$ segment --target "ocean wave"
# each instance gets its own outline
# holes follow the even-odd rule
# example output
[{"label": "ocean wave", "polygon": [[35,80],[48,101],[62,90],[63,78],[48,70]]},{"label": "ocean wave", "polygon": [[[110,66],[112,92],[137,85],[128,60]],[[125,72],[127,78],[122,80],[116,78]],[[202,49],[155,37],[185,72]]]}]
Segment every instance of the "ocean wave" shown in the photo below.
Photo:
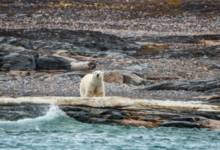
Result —
[{"label": "ocean wave", "polygon": [[0,124],[24,124],[28,123],[41,122],[49,121],[62,117],[67,117],[65,113],[66,112],[64,112],[60,109],[59,108],[59,107],[55,105],[51,105],[47,113],[46,114],[46,115],[35,118],[28,118],[22,119],[15,121],[0,120]]}]

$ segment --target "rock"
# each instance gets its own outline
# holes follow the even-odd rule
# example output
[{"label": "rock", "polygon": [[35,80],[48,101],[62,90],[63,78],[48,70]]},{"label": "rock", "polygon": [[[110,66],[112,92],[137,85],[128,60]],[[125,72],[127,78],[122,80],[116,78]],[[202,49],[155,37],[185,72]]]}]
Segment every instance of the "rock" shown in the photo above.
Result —
[{"label": "rock", "polygon": [[220,44],[220,40],[202,40],[200,41],[199,42],[199,43],[204,45],[205,46],[209,46],[207,47],[211,46],[218,45]]},{"label": "rock", "polygon": [[38,53],[34,51],[25,49],[26,48],[18,47],[6,44],[1,44],[0,47],[0,70],[3,71],[15,70],[28,71],[35,70],[36,68],[36,64],[38,56]]},{"label": "rock", "polygon": [[220,129],[219,116],[220,107],[208,104],[190,102],[174,101],[164,101],[156,100],[156,101],[144,99],[132,99],[120,97],[98,97],[90,98],[70,97],[43,97],[19,97],[15,98],[9,97],[4,97],[0,98],[0,119],[9,120],[17,120],[28,117],[29,118],[37,117],[41,115],[45,115],[49,108],[51,103],[52,104],[58,105],[61,110],[65,112],[68,116],[73,118],[81,122],[93,124],[121,125],[127,125],[136,127],[140,127],[142,126],[147,128],[160,127],[168,127],[191,128],[195,128]]},{"label": "rock", "polygon": [[133,120],[122,120],[120,123],[120,125],[126,125],[138,127],[142,127],[151,128],[156,127],[159,125],[157,124],[149,121],[145,121]]},{"label": "rock", "polygon": [[8,81],[13,80],[13,77],[5,76],[4,77],[0,76],[0,81]]},{"label": "rock", "polygon": [[49,80],[55,78],[64,78],[71,77],[69,78],[77,77],[81,77],[81,78],[85,76],[87,73],[72,72],[71,72],[67,72],[69,73],[58,74],[51,77],[45,80]]},{"label": "rock", "polygon": [[24,76],[30,75],[30,71],[22,71],[10,70],[9,73],[11,75],[17,74],[20,75],[26,75]]},{"label": "rock", "polygon": [[53,56],[41,56],[37,59],[37,63],[36,70],[59,70],[63,69],[69,71],[71,71],[71,62],[76,61],[73,59],[71,59],[67,57]]},{"label": "rock", "polygon": [[139,64],[140,62],[136,59],[127,55],[127,53],[122,51],[123,52],[117,52],[113,51],[107,52],[93,52],[84,50],[82,51],[78,51],[70,52],[71,55],[77,55],[89,57],[100,58],[118,59],[122,59],[128,61],[130,61],[135,64]]},{"label": "rock", "polygon": [[162,127],[171,127],[186,128],[200,128],[200,125],[197,123],[192,123],[184,121],[171,121],[169,122],[165,122],[160,125]]},{"label": "rock", "polygon": [[123,75],[119,73],[115,72],[111,72],[109,73],[105,73],[104,76],[104,81],[107,82],[112,83],[116,83],[123,84],[124,83],[123,80]]},{"label": "rock", "polygon": [[7,14],[0,14],[0,18],[2,18],[2,19],[7,17]]},{"label": "rock", "polygon": [[[113,35],[105,34],[95,31],[91,31],[75,30],[75,31],[56,29],[48,29],[44,28],[46,29],[36,29],[27,31],[22,29],[16,30],[11,30],[7,31],[3,29],[0,32],[1,35],[4,35],[8,37],[13,36],[11,35],[16,36],[20,38],[24,38],[28,39],[33,42],[32,43],[33,47],[36,47],[36,49],[43,49],[46,51],[51,52],[50,49],[54,52],[59,49],[67,49],[71,51],[74,49],[82,52],[84,51],[97,52],[115,51],[115,52],[119,51],[124,52],[132,52],[141,50],[141,46],[133,42],[131,42]],[[51,42],[51,38],[52,39],[57,42]],[[108,53],[106,54],[109,58],[110,57]],[[50,42],[50,45],[46,44]],[[117,56],[119,54],[116,54],[115,57]],[[42,43],[39,43],[39,39],[40,41]],[[124,56],[119,56],[122,57],[126,57]]]},{"label": "rock", "polygon": [[13,106],[15,107],[7,106],[1,106],[0,113],[0,120],[3,120],[16,121],[20,119],[31,118],[35,118],[46,114],[44,113],[47,112],[49,110],[49,106],[47,105],[21,105],[19,106]]},{"label": "rock", "polygon": [[135,86],[140,85],[144,83],[144,79],[134,74],[123,74],[123,83],[137,85]]},{"label": "rock", "polygon": [[5,37],[0,37],[0,43],[3,43],[5,39]]},{"label": "rock", "polygon": [[113,82],[121,84],[132,84],[137,86],[138,85],[144,84],[145,85],[153,84],[154,82],[147,80],[143,79],[139,73],[132,72],[130,71],[116,70],[114,71],[104,71],[105,75],[104,78],[105,82],[109,82],[111,83]]},{"label": "rock", "polygon": [[212,63],[211,64],[209,68],[212,69],[220,69],[220,64]]},{"label": "rock", "polygon": [[144,87],[136,89],[137,90],[181,90],[198,91],[207,91],[211,92],[212,89],[212,92],[217,92],[218,94],[218,90],[214,90],[217,88],[220,88],[220,81],[217,79],[212,79],[210,80],[199,80],[185,81],[181,81],[171,82],[171,81],[159,83]]},{"label": "rock", "polygon": [[143,67],[139,65],[133,65],[135,66],[131,66],[124,68],[127,70],[136,71],[139,70],[137,71],[141,71],[146,67]]},{"label": "rock", "polygon": [[14,16],[17,17],[26,17],[27,14],[20,14],[18,13]]},{"label": "rock", "polygon": [[210,57],[218,57],[220,56],[220,52],[219,49],[220,45],[214,45],[216,46],[207,47],[199,49],[198,49],[191,51],[182,49],[166,50],[161,51],[145,52],[144,51],[137,54],[137,56],[141,56],[141,57],[157,59],[162,58],[173,58],[188,57],[190,58],[195,57],[199,57],[205,59],[209,58]]},{"label": "rock", "polygon": [[215,88],[205,91],[205,94],[208,95],[213,95],[220,94],[220,88]]},{"label": "rock", "polygon": [[188,2],[187,2],[180,6],[182,7],[179,7],[183,10],[188,12],[188,13],[196,15],[197,13],[197,15],[206,14],[216,14],[218,11],[219,5],[217,4],[220,4],[216,1],[215,3],[210,3],[207,1],[205,1],[201,3],[197,3],[190,1]]},{"label": "rock", "polygon": [[170,120],[177,121],[182,121],[195,122],[200,122],[201,120],[205,120],[206,118],[205,117],[195,116],[183,116],[179,117],[175,117]]},{"label": "rock", "polygon": [[104,73],[110,73],[115,72],[123,74],[134,74],[142,78],[144,78],[144,74],[137,72],[133,71],[121,70],[104,70]]},{"label": "rock", "polygon": [[159,36],[141,36],[135,39],[134,38],[134,37],[125,38],[131,41],[141,42],[140,44],[144,42],[151,43],[193,43],[204,40],[211,40],[213,41],[218,40],[220,39],[220,35],[218,34],[205,34],[201,35],[190,35],[192,36],[178,35],[163,36],[157,37]]}]

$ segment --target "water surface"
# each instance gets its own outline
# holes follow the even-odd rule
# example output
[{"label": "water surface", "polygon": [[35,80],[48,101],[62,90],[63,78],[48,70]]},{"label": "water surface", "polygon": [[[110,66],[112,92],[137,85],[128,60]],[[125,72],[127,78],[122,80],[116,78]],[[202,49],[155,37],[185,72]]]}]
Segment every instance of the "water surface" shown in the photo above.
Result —
[{"label": "water surface", "polygon": [[137,128],[129,126],[118,126],[98,125],[84,124],[66,116],[65,113],[60,110],[56,106],[52,106],[45,116],[40,117],[33,119],[25,119],[17,121],[0,121],[0,149],[35,149],[39,150],[52,149],[60,149],[67,150],[65,149],[78,150],[149,150],[181,150],[185,149],[190,150],[217,150],[220,146],[220,132],[197,129],[162,128],[147,129],[143,127]]}]

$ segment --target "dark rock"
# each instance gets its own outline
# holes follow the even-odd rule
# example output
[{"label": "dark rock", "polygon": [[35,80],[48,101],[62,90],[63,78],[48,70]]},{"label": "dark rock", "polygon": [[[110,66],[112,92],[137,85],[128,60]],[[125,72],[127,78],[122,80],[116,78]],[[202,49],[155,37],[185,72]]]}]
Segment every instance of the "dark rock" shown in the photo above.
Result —
[{"label": "dark rock", "polygon": [[4,42],[5,38],[6,37],[0,37],[0,43]]},{"label": "dark rock", "polygon": [[174,86],[173,85],[174,90],[188,90],[190,85],[190,83],[182,81],[177,81],[179,82],[176,82]]},{"label": "dark rock", "polygon": [[47,105],[23,105],[19,106],[1,106],[0,109],[0,120],[3,120],[16,121],[20,119],[29,118],[35,118],[47,114],[45,113],[49,110],[49,106]]},{"label": "dark rock", "polygon": [[16,14],[15,17],[23,17],[27,16],[27,14]]},{"label": "dark rock", "polygon": [[0,14],[0,18],[6,18],[7,16],[7,14]]},{"label": "dark rock", "polygon": [[36,70],[58,70],[62,69],[63,71],[63,69],[67,71],[70,71],[71,70],[71,66],[70,64],[73,60],[69,58],[65,57],[53,56],[41,56],[37,59],[37,63]]},{"label": "dark rock", "polygon": [[164,127],[171,127],[186,128],[200,128],[200,125],[197,123],[193,123],[185,121],[171,121],[169,122],[164,122],[159,126]]},{"label": "dark rock", "polygon": [[211,69],[220,69],[220,64],[212,63],[210,66]]},{"label": "dark rock", "polygon": [[36,66],[37,59],[38,57],[38,53],[34,51],[25,49],[20,47],[13,46],[5,44],[1,44],[0,47],[0,69],[1,71],[16,70],[28,71],[35,70]]},{"label": "dark rock", "polygon": [[79,111],[77,112],[82,111],[82,108],[78,107],[64,106],[60,106],[59,108],[66,112],[71,111]]},{"label": "dark rock", "polygon": [[13,45],[13,44],[17,44],[18,39],[16,38],[12,38],[14,37],[10,38],[7,40],[7,43]]},{"label": "dark rock", "polygon": [[183,116],[179,117],[175,117],[170,120],[177,121],[181,121],[194,122],[199,122],[199,121],[207,119],[208,118],[197,116]]},{"label": "dark rock", "polygon": [[220,88],[215,88],[205,91],[205,94],[208,95],[220,95]]},{"label": "dark rock", "polygon": [[205,59],[209,57],[219,57],[220,55],[220,50],[219,52],[220,45],[216,45],[216,46],[207,47],[199,49],[193,50],[193,51],[181,49],[170,50],[156,51],[144,53],[145,52],[140,52],[137,54],[135,55],[148,58],[160,59],[158,58],[176,58],[185,57],[190,58],[197,57],[201,57],[201,58],[205,56],[206,57],[202,59]]},{"label": "dark rock", "polygon": [[192,2],[194,1],[190,2],[190,1],[185,3],[184,3],[180,8],[185,11],[187,11],[187,12],[195,15],[208,14],[215,14],[219,12],[219,1],[212,1],[212,3],[211,3],[207,1],[203,1],[202,3],[196,2]]},{"label": "dark rock", "polygon": [[119,121],[110,119],[99,118],[98,116],[94,117],[94,114],[88,113],[89,112],[85,112],[79,111],[81,112],[66,112],[68,116],[69,116],[81,122],[93,124],[105,124],[112,125],[110,124],[114,125],[119,122]]},{"label": "dark rock", "polygon": [[205,84],[205,89],[206,91],[217,88],[220,88],[220,80],[208,80]]},{"label": "dark rock", "polygon": [[182,81],[178,81],[174,82],[168,81],[170,82],[165,82],[159,83],[144,87],[136,89],[137,90],[181,90],[198,91],[204,91],[208,93],[215,93],[215,94],[219,93],[218,89],[220,88],[220,81],[217,79],[209,79],[207,80],[200,80]]},{"label": "dark rock", "polygon": [[155,36],[151,37],[153,36],[141,36],[137,38],[133,37],[126,38],[128,39],[128,40],[136,42],[138,41],[141,42],[158,43],[193,43],[197,42],[201,40],[218,40],[220,39],[220,35],[218,34],[214,34],[214,35],[212,34],[208,35],[210,34],[205,34],[203,35],[192,35],[188,36],[180,35],[162,36],[159,37]]},{"label": "dark rock", "polygon": [[7,76],[3,76],[5,77],[0,76],[0,81],[9,81],[13,79],[13,77]]},{"label": "dark rock", "polygon": [[[0,34],[6,36],[17,36],[15,37],[30,39],[28,40],[33,41],[32,45],[35,45],[34,41],[38,41],[41,40],[41,44],[43,44],[42,46],[36,46],[38,50],[39,49],[49,50],[51,49],[55,50],[62,49],[66,44],[68,45],[69,43],[68,49],[70,50],[74,49],[76,50],[83,51],[87,50],[92,52],[109,51],[115,50],[118,51],[123,50],[126,52],[132,51],[132,52],[141,50],[141,46],[132,42],[123,39],[116,36],[94,31],[85,31],[81,30],[73,31],[69,30],[53,29],[37,29],[26,31],[21,29],[19,30],[11,30],[7,31],[1,28],[0,33]],[[51,40],[52,40],[57,42],[51,42]]]},{"label": "dark rock", "polygon": [[168,90],[173,89],[170,87],[174,84],[171,82],[163,82],[165,83],[160,83],[151,85],[146,87],[140,88],[137,90],[164,90],[164,89]]}]

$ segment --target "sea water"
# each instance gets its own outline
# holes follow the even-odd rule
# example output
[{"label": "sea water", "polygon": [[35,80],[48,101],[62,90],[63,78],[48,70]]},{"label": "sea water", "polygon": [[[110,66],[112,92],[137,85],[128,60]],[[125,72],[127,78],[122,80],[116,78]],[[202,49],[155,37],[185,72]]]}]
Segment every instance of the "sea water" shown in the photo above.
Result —
[{"label": "sea water", "polygon": [[143,127],[120,126],[98,125],[81,123],[67,116],[56,106],[51,106],[45,116],[40,117],[33,119],[24,119],[16,121],[8,121],[0,120],[0,149],[10,149],[27,150],[31,149],[42,150],[50,149],[77,150],[185,150],[218,150],[220,147],[220,132],[201,129],[161,128],[157,128],[147,129]]}]

